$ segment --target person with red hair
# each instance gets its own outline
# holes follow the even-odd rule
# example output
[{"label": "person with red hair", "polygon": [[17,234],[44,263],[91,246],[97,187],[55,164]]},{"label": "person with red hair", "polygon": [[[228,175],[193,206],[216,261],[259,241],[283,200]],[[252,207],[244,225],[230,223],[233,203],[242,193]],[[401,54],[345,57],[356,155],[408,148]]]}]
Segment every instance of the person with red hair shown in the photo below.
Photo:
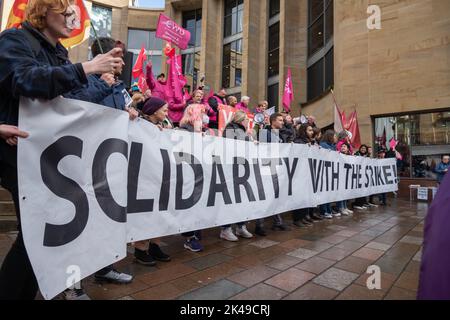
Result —
[{"label": "person with red hair", "polygon": [[[0,91],[2,98],[0,102],[0,124],[12,126],[17,126],[18,122],[19,102],[22,97],[38,99],[52,99],[80,88],[87,84],[89,75],[113,72],[123,64],[120,48],[116,48],[105,54],[100,55],[90,61],[74,64],[69,61],[67,51],[59,40],[69,38],[74,28],[74,21],[76,14],[72,0],[30,0],[26,9],[26,21],[22,23],[20,28],[13,28],[3,31],[0,35]],[[17,171],[17,148],[15,144],[18,134],[12,137],[2,135],[0,142],[0,177],[1,185],[11,193],[15,206],[19,229],[16,240],[3,262],[0,271],[0,300],[11,299],[31,300],[36,297],[38,286],[24,243],[20,225],[20,214]]]}]

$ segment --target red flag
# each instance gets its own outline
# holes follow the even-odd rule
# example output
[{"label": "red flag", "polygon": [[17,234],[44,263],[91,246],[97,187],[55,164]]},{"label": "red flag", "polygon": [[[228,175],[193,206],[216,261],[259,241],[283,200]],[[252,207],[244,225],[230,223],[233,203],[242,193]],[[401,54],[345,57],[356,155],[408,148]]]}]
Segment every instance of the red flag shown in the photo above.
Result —
[{"label": "red flag", "polygon": [[140,76],[144,74],[143,68],[144,66],[144,61],[148,60],[147,59],[147,56],[146,56],[144,47],[142,47],[132,71],[133,78],[139,78]]},{"label": "red flag", "polygon": [[25,10],[28,3],[28,0],[15,0],[10,12],[6,26],[6,29],[13,28],[13,27],[18,28],[23,21],[25,20],[24,15],[25,17]]},{"label": "red flag", "polygon": [[157,27],[156,33],[156,37],[167,41],[177,46],[181,49],[187,49],[190,39],[191,35],[189,31],[183,28],[177,24],[172,20],[164,14],[160,14]]},{"label": "red flag", "polygon": [[149,89],[146,82],[146,78],[143,73],[139,76],[138,82],[138,86],[141,92],[144,93]]},{"label": "red flag", "polygon": [[287,76],[285,84],[283,97],[282,101],[284,108],[287,112],[290,112],[290,106],[293,100],[294,100],[293,88],[291,70],[289,67],[287,74]]},{"label": "red flag", "polygon": [[357,114],[356,109],[351,115],[346,126],[346,129],[351,132],[352,136],[351,143],[354,148],[358,150],[361,145],[361,139],[360,135],[358,122],[357,118]]}]

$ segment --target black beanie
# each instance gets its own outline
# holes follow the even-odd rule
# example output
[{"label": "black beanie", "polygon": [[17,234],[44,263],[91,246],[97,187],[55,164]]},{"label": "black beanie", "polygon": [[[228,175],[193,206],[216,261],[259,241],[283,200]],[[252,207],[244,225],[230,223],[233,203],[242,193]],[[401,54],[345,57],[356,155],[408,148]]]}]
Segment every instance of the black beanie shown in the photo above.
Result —
[{"label": "black beanie", "polygon": [[143,107],[142,111],[144,114],[149,116],[152,115],[166,104],[166,102],[156,97],[150,97],[145,103],[144,107]]}]

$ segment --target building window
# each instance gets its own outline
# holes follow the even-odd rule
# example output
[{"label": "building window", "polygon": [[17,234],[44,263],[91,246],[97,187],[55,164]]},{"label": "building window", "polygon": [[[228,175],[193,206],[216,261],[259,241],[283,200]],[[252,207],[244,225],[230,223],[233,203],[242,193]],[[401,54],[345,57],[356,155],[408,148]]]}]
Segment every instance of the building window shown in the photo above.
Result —
[{"label": "building window", "polygon": [[242,32],[243,28],[243,11],[244,7],[243,0],[226,0],[225,3],[224,27],[224,37],[228,37]]},{"label": "building window", "polygon": [[196,88],[198,81],[198,75],[200,67],[200,59],[201,43],[202,31],[201,27],[202,23],[202,9],[196,9],[198,10],[187,11],[183,12],[182,26],[186,29],[191,33],[191,38],[188,45],[188,49],[182,51],[182,59],[183,71],[187,79],[187,85],[191,88]]},{"label": "building window", "polygon": [[310,56],[325,46],[326,43],[332,39],[333,34],[334,30],[333,23],[333,1],[331,0],[323,1],[325,0],[309,0],[309,24],[308,31],[309,47],[308,52]]},{"label": "building window", "polygon": [[191,53],[186,53],[182,55],[182,60],[183,72],[186,77],[188,86],[193,89],[197,88],[199,71],[200,69],[200,52],[195,52]]},{"label": "building window", "polygon": [[222,82],[222,86],[225,88],[232,88],[241,86],[242,78],[242,39],[240,39],[224,45],[223,50],[223,59]]},{"label": "building window", "polygon": [[190,32],[191,36],[188,46],[190,48],[197,47],[201,47],[201,37],[202,31],[201,27],[202,21],[202,9],[196,10],[183,12],[183,21],[182,26]]},{"label": "building window", "polygon": [[275,16],[280,13],[280,0],[270,0],[269,5],[269,18],[271,18]]},{"label": "building window", "polygon": [[278,108],[279,100],[279,83],[277,83],[270,86],[268,86],[268,98],[269,108],[274,107]]},{"label": "building window", "polygon": [[333,34],[334,30],[333,23],[334,19],[333,15],[334,5],[333,0],[309,0],[309,10],[308,43],[308,100],[315,99],[331,87],[334,83],[334,63]]},{"label": "building window", "polygon": [[[450,109],[443,112],[428,113],[401,115],[396,115],[385,117],[375,118],[375,139],[374,144],[375,148],[374,153],[381,147],[390,150],[390,141],[393,137],[399,142],[396,149],[402,156],[403,160],[397,160],[398,177],[425,179],[436,179],[435,168],[440,161],[442,154],[450,154]],[[395,154],[391,151],[387,151],[387,157],[395,157]]]},{"label": "building window", "polygon": [[[133,67],[135,63],[140,52],[142,45],[146,49],[147,61],[152,59],[153,70],[153,74],[156,76],[161,73],[162,63],[162,50],[163,44],[162,40],[155,37],[155,31],[142,30],[134,29],[128,29],[128,51],[133,53]],[[136,79],[132,77],[131,82],[132,83],[136,82],[139,79]],[[144,69],[145,67],[147,62],[144,62]]]},{"label": "building window", "polygon": [[280,29],[280,23],[278,22],[269,27],[268,62],[268,78],[275,76],[279,74],[279,59]]},{"label": "building window", "polygon": [[[111,37],[112,23],[112,9],[110,8],[100,6],[93,4],[91,13],[90,17],[91,21],[95,28],[98,37]],[[89,54],[88,52],[89,59],[92,59],[92,55],[90,47],[95,40],[95,32],[91,27],[90,31],[89,44]]]}]

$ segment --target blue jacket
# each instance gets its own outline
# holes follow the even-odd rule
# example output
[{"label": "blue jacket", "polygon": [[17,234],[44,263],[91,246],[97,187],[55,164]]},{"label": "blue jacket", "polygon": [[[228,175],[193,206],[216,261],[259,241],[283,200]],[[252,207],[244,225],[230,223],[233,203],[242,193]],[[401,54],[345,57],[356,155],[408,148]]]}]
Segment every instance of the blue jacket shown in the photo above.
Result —
[{"label": "blue jacket", "polygon": [[450,168],[450,162],[449,164],[445,164],[442,162],[436,167],[435,171],[437,174],[437,180],[440,184],[442,182],[444,178],[446,173],[445,170],[449,170]]},{"label": "blue jacket", "polygon": [[[0,122],[17,126],[19,102],[21,96],[25,97],[45,99],[49,100],[79,88],[87,89],[88,80],[80,63],[73,64],[69,61],[67,50],[59,43],[54,47],[44,35],[25,22],[22,29],[8,29],[0,34]],[[15,167],[16,163],[16,147],[10,147],[0,138],[0,161],[5,161]],[[86,97],[93,93],[83,92]]]},{"label": "blue jacket", "polygon": [[122,81],[118,82],[112,86],[111,90],[111,94],[102,100],[99,104],[120,110],[124,110],[125,108],[125,96],[127,93],[127,91]]},{"label": "blue jacket", "polygon": [[334,144],[330,144],[324,141],[320,142],[320,147],[324,149],[335,151],[336,151],[336,146]]}]

